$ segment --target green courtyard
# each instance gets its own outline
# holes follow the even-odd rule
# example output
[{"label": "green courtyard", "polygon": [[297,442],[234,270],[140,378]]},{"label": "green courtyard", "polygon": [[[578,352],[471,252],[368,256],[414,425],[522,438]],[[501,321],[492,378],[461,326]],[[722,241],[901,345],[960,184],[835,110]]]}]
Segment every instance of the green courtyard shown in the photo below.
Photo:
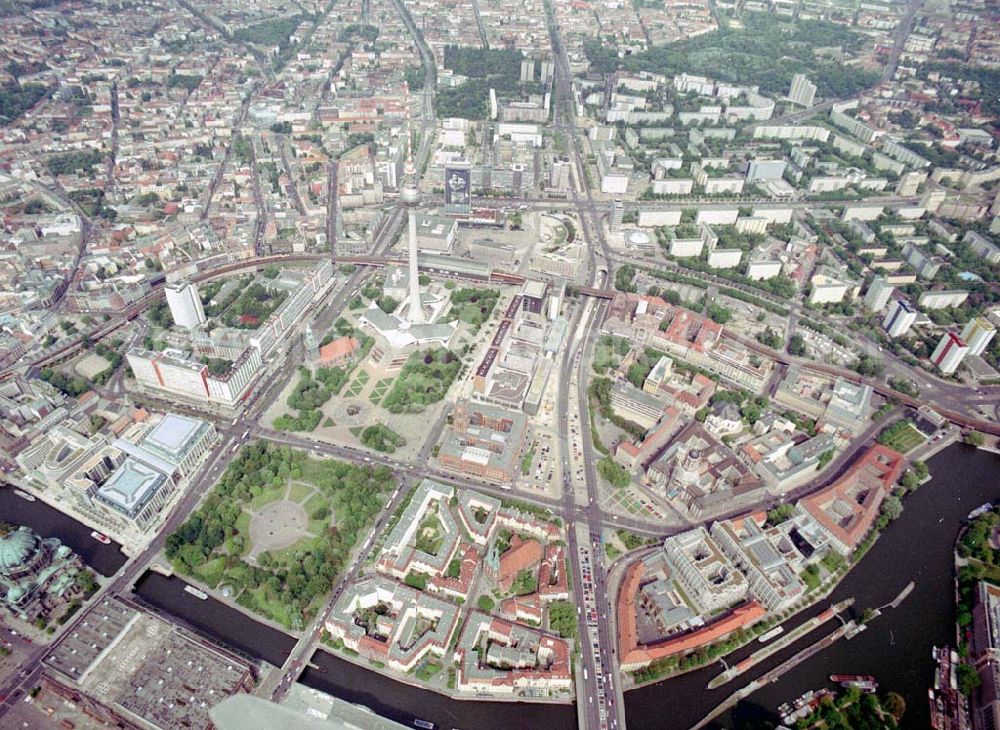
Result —
[{"label": "green courtyard", "polygon": [[909,420],[900,420],[883,430],[877,438],[878,442],[904,455],[925,442],[926,438]]},{"label": "green courtyard", "polygon": [[443,347],[414,353],[410,356],[392,387],[382,402],[382,407],[392,413],[417,413],[423,411],[425,407],[442,400],[461,370],[462,364],[458,356]]}]

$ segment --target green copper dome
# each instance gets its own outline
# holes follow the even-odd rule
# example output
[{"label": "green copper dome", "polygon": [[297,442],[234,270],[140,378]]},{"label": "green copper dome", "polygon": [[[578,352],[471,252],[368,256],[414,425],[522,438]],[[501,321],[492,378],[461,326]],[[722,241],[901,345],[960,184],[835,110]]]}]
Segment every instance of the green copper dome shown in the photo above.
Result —
[{"label": "green copper dome", "polygon": [[37,550],[38,539],[30,530],[18,529],[9,532],[0,539],[0,572],[5,574],[25,564]]}]

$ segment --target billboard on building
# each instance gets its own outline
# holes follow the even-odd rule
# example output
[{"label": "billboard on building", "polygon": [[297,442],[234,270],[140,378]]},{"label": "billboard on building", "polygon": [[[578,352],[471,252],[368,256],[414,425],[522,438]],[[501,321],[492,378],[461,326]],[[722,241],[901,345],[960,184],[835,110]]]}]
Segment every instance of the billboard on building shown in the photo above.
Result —
[{"label": "billboard on building", "polygon": [[445,171],[445,206],[451,210],[468,212],[471,202],[471,172],[468,166],[446,166]]}]

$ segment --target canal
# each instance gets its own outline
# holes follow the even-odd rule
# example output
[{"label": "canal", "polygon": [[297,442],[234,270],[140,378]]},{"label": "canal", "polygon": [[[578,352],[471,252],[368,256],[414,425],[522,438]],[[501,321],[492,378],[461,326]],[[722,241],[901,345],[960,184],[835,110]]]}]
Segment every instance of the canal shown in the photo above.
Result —
[{"label": "canal", "polygon": [[87,565],[105,577],[111,576],[119,570],[127,559],[116,543],[104,544],[91,537],[91,528],[71,518],[40,500],[28,501],[16,495],[13,488],[6,486],[0,489],[0,521],[18,525],[26,525],[42,537],[56,537],[80,556]]},{"label": "canal", "polygon": [[[916,586],[898,609],[887,609],[865,632],[851,640],[841,640],[793,669],[779,680],[759,690],[710,727],[753,727],[758,720],[776,721],[775,708],[811,689],[830,686],[829,673],[872,674],[880,684],[880,691],[896,691],[904,697],[907,707],[903,727],[929,727],[927,689],[932,686],[934,666],[930,652],[934,645],[954,644],[953,544],[965,516],[980,504],[1000,498],[1000,456],[959,444],[940,452],[927,463],[934,478],[905,500],[903,516],[888,527],[875,545],[822,605],[797,618],[796,624],[830,604],[852,596],[856,599],[853,614],[891,602],[911,579]],[[690,728],[738,688],[835,628],[830,623],[725,686],[709,691],[705,686],[722,668],[717,664],[687,675],[628,692],[624,698],[628,730],[666,730]],[[737,655],[737,658],[761,647],[757,644]]]}]

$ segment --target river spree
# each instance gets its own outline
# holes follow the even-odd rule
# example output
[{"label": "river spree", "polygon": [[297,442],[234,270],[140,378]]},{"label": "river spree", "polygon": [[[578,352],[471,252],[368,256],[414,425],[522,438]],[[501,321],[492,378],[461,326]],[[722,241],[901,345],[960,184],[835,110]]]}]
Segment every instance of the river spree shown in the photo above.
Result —
[{"label": "river spree", "polygon": [[[927,462],[934,479],[905,499],[903,517],[890,525],[869,552],[822,605],[806,613],[812,615],[831,603],[853,596],[855,616],[865,608],[882,606],[892,601],[911,579],[916,586],[898,609],[887,609],[865,632],[851,640],[841,640],[800,665],[738,705],[734,711],[721,717],[715,727],[739,728],[748,720],[773,719],[776,706],[809,690],[831,685],[828,680],[829,673],[873,674],[881,685],[880,691],[898,691],[908,704],[903,727],[929,727],[927,692],[933,681],[932,645],[955,644],[953,590],[953,544],[965,516],[980,504],[1000,498],[1000,456],[959,444],[945,450]],[[625,701],[628,730],[666,730],[690,728],[739,687],[832,630],[832,623],[789,647],[731,683],[712,691],[705,689],[710,679],[722,670],[718,664],[678,678],[628,692]],[[736,657],[761,646],[756,644]]]},{"label": "river spree", "polygon": [[308,668],[302,676],[301,683],[350,702],[364,705],[383,716],[412,727],[414,718],[433,722],[439,729],[484,730],[494,728],[506,730],[574,730],[577,726],[576,706],[564,704],[517,703],[451,699],[440,694],[401,683],[320,650],[314,654],[312,662],[327,671],[323,672]]},{"label": "river spree", "polygon": [[165,613],[177,617],[204,634],[245,654],[280,667],[284,663],[295,644],[295,639],[291,636],[252,619],[245,614],[212,598],[201,599],[184,591],[186,583],[177,577],[168,578],[157,573],[147,572],[140,578],[135,587],[135,593],[146,602]]},{"label": "river spree", "polygon": [[40,500],[28,501],[16,495],[12,487],[5,487],[0,490],[0,521],[20,525],[26,525],[43,537],[56,537],[80,556],[86,564],[103,576],[110,576],[117,572],[126,561],[126,557],[120,550],[120,546],[114,543],[107,545],[98,541],[91,536],[91,528],[67,516]]}]

